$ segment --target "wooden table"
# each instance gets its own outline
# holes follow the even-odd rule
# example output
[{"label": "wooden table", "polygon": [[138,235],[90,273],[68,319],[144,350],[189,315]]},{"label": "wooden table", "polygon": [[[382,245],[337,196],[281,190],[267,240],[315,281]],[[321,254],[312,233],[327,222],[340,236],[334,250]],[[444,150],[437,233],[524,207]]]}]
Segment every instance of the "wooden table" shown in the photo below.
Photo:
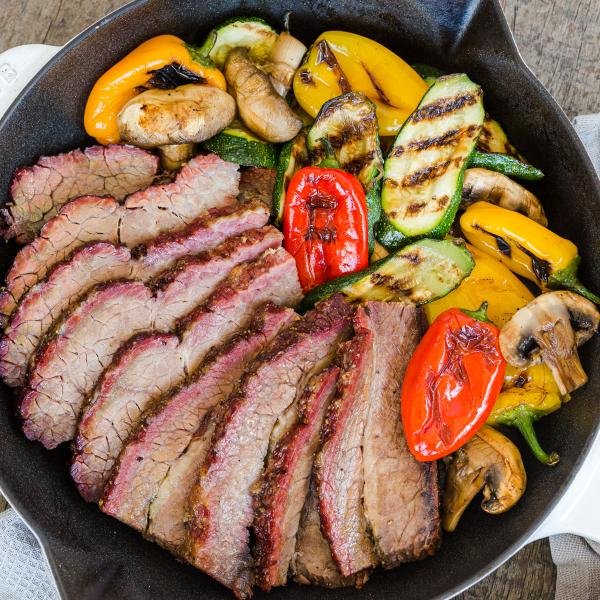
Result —
[{"label": "wooden table", "polygon": [[[600,111],[600,0],[572,0],[567,2],[554,0],[500,0],[525,60],[570,116]],[[96,0],[92,2],[81,0],[22,0],[18,2],[5,2],[2,8],[3,16],[0,26],[0,51],[19,44],[42,43],[61,45],[90,24],[126,2],[119,0]],[[534,598],[538,600],[548,600],[554,597],[555,568],[552,562],[548,542],[544,540],[528,546],[485,580],[460,596],[460,600],[492,600]],[[4,502],[0,496],[0,511]]]}]

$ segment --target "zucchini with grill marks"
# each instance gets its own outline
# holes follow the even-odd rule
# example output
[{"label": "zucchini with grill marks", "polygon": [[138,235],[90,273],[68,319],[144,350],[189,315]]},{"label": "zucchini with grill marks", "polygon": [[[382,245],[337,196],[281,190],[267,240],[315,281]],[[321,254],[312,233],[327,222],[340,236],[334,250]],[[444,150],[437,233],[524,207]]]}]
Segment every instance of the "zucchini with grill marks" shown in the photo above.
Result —
[{"label": "zucchini with grill marks", "polygon": [[482,127],[484,116],[481,88],[464,74],[454,74],[439,78],[424,96],[416,111],[408,118],[399,133],[385,162],[382,196],[382,208],[388,225],[397,230],[392,245],[379,239],[388,248],[401,246],[423,237],[441,238],[446,235],[452,224],[461,200],[462,183],[465,169]]},{"label": "zucchini with grill marks", "polygon": [[526,162],[516,149],[510,142],[507,135],[501,126],[499,122],[491,118],[490,115],[486,114],[481,132],[477,144],[477,150],[481,152],[505,154],[514,157],[522,162]]},{"label": "zucchini with grill marks", "polygon": [[497,153],[489,153],[474,151],[470,156],[468,164],[469,168],[484,168],[489,170],[498,172],[509,177],[531,181],[539,181],[544,177],[544,173],[539,169],[521,161],[514,157],[507,154]]},{"label": "zucchini with grill marks", "polygon": [[225,160],[245,166],[272,168],[277,164],[277,149],[275,145],[259,138],[238,122],[234,121],[231,125],[203,144],[206,149],[216,154]]},{"label": "zucchini with grill marks", "polygon": [[229,52],[232,48],[239,47],[247,48],[251,59],[257,62],[266,62],[270,56],[277,40],[278,34],[267,22],[260,18],[254,17],[237,17],[224,22],[210,32],[199,50],[199,54],[212,60],[218,68],[222,68]]},{"label": "zucchini with grill marks", "polygon": [[301,305],[301,310],[308,310],[316,303],[338,292],[343,294],[351,300],[369,300],[410,302],[419,305],[441,298],[456,288],[471,272],[475,263],[470,253],[462,240],[443,240],[423,239],[383,258],[362,271],[346,275],[321,285],[310,291],[305,297]]},{"label": "zucchini with grill marks", "polygon": [[318,164],[327,158],[331,149],[340,168],[356,176],[365,190],[368,212],[369,250],[371,253],[375,244],[374,227],[381,215],[381,179],[383,172],[383,158],[380,147],[375,104],[364,94],[357,92],[350,92],[327,101],[320,110],[308,134],[307,143],[312,163]]},{"label": "zucchini with grill marks", "polygon": [[277,225],[280,225],[283,215],[286,192],[290,181],[295,173],[301,168],[309,164],[308,152],[306,141],[306,130],[302,130],[294,139],[288,142],[282,147],[277,164],[277,170],[273,193],[273,216]]}]

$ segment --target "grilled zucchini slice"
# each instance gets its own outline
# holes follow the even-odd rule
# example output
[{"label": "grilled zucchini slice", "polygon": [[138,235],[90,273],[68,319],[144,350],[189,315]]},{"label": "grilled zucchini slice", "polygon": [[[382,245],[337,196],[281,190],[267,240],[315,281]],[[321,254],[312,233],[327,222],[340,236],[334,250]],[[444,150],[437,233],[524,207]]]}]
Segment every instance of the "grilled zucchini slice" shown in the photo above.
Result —
[{"label": "grilled zucchini slice", "polygon": [[544,173],[539,169],[516,158],[507,154],[495,153],[487,153],[475,151],[470,155],[468,166],[475,168],[483,168],[501,173],[509,177],[519,179],[531,181],[539,181],[544,177]]},{"label": "grilled zucchini slice", "polygon": [[423,98],[417,109],[407,120],[400,131],[385,162],[382,196],[382,208],[388,223],[398,232],[391,247],[404,245],[422,237],[442,238],[446,235],[453,221],[461,199],[462,182],[465,169],[482,127],[484,116],[481,88],[463,73],[439,77]]},{"label": "grilled zucchini slice", "polygon": [[302,130],[296,137],[288,142],[282,147],[277,164],[276,176],[273,193],[273,217],[277,225],[280,225],[283,217],[285,198],[288,185],[294,174],[301,168],[309,164],[309,160],[306,140],[307,134],[306,130]]},{"label": "grilled zucchini slice", "polygon": [[203,144],[205,148],[221,157],[222,159],[245,166],[272,168],[277,164],[277,149],[274,144],[267,142],[256,136],[241,124],[235,121],[233,123]]},{"label": "grilled zucchini slice", "polygon": [[383,170],[383,157],[381,151],[378,132],[378,125],[375,105],[367,96],[359,92],[349,92],[327,101],[320,110],[308,134],[307,143],[312,163],[318,164],[327,157],[328,147],[332,149],[340,168],[353,174],[357,177],[365,190],[368,210],[369,250],[371,253],[375,244],[374,227],[381,215],[381,204],[380,195]]},{"label": "grilled zucchini slice", "polygon": [[224,22],[210,32],[199,50],[200,54],[212,60],[218,68],[222,68],[230,50],[235,47],[243,47],[248,49],[251,58],[257,62],[264,62],[269,58],[278,36],[277,32],[263,19],[256,17],[237,17]]},{"label": "grilled zucchini slice", "polygon": [[516,149],[510,142],[507,135],[498,121],[494,120],[490,115],[486,114],[481,132],[477,144],[477,150],[481,152],[505,154],[513,157],[523,162],[526,162]]},{"label": "grilled zucchini slice", "polygon": [[465,277],[469,275],[474,266],[474,261],[462,240],[445,240],[423,239],[383,258],[362,271],[346,275],[321,285],[310,291],[302,301],[301,308],[306,311],[316,303],[338,292],[343,294],[351,300],[369,300],[410,302],[419,305],[441,298],[457,287]]}]

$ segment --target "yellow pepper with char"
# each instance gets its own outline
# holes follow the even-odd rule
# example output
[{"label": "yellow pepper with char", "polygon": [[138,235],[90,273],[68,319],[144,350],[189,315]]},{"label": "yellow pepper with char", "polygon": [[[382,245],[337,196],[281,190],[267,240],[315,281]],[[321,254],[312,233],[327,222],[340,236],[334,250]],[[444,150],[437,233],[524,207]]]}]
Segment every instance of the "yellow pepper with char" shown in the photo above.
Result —
[{"label": "yellow pepper with char", "polygon": [[175,64],[198,76],[202,82],[226,90],[226,83],[223,74],[198,53],[197,49],[173,35],[161,35],[145,41],[112,67],[98,79],[89,95],[85,109],[84,124],[86,132],[102,144],[117,143],[120,139],[117,116],[123,106],[143,89],[152,78],[155,72],[169,65]]},{"label": "yellow pepper with char", "polygon": [[460,219],[460,225],[465,236],[472,245],[499,260],[515,273],[535,283],[543,289],[570,289],[580,294],[596,304],[600,304],[600,298],[584,287],[577,277],[577,271],[580,260],[577,247],[570,241],[559,236],[547,228],[519,213],[485,202],[476,202],[467,209]]},{"label": "yellow pepper with char", "polygon": [[[474,247],[467,246],[475,261],[475,267],[469,276],[463,280],[459,287],[444,297],[426,305],[424,309],[430,323],[442,312],[453,307],[463,308],[474,311],[487,301],[487,318],[500,328],[510,319],[515,312],[530,302],[534,296],[520,280],[502,263]],[[521,370],[507,365],[503,388],[488,419],[488,424],[513,426],[519,429],[537,459],[546,464],[555,464],[558,460],[556,453],[547,454],[539,444],[532,424],[542,417],[560,408],[562,399],[555,381],[548,367],[544,363]]]},{"label": "yellow pepper with char", "polygon": [[340,31],[328,31],[319,36],[307,54],[304,62],[297,71],[294,78],[294,92],[299,105],[310,115],[315,117],[324,103],[333,98],[353,90],[363,92],[375,103],[381,136],[395,135],[406,119],[416,108],[429,87],[413,68],[395,54],[374,40],[352,33]]}]

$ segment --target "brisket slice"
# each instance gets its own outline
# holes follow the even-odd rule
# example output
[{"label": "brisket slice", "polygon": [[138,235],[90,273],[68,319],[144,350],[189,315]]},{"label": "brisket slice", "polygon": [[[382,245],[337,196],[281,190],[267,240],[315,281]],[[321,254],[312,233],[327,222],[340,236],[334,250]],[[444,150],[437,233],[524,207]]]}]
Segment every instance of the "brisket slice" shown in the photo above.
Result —
[{"label": "brisket slice", "polygon": [[46,221],[53,217],[61,206],[71,199],[86,195],[109,195],[119,200],[134,192],[145,188],[151,184],[158,170],[158,158],[149,152],[133,146],[114,145],[106,147],[95,146],[50,157],[41,157],[35,165],[18,169],[11,183],[9,203],[0,212],[5,225],[0,232],[6,239],[16,237],[18,242],[24,243],[32,240]]},{"label": "brisket slice", "polygon": [[370,408],[364,434],[363,451],[364,486],[364,510],[371,537],[380,562],[387,569],[404,562],[432,555],[441,540],[436,463],[417,462],[408,449],[401,422],[400,391],[406,367],[420,339],[424,326],[421,310],[414,306],[382,302],[369,302],[358,310],[355,319],[357,329],[370,331],[373,335],[371,378],[370,385],[365,391],[370,399]]},{"label": "brisket slice", "polygon": [[342,577],[331,553],[329,545],[321,532],[321,524],[318,507],[318,501],[313,479],[311,481],[309,493],[303,508],[297,537],[295,551],[290,566],[291,573],[295,582],[306,585],[310,584],[331,588],[354,586],[361,587],[368,580],[369,571],[363,571],[354,576]]},{"label": "brisket slice", "polygon": [[276,173],[275,169],[252,167],[242,171],[240,182],[240,192],[238,198],[241,203],[258,200],[265,204],[270,209],[272,205],[273,189],[274,189]]},{"label": "brisket slice", "polygon": [[236,165],[224,161],[213,155],[195,157],[183,168],[172,183],[152,186],[128,197],[122,203],[110,197],[83,196],[65,204],[56,216],[46,223],[36,239],[19,251],[6,278],[6,289],[0,298],[0,314],[10,315],[19,299],[27,289],[42,279],[55,264],[64,260],[77,248],[89,242],[103,241],[121,244],[132,247],[155,238],[158,234],[182,229],[211,208],[233,204],[238,191],[239,175]]},{"label": "brisket slice", "polygon": [[338,359],[342,370],[339,380],[338,391],[328,410],[322,432],[323,444],[315,460],[315,476],[322,530],[329,543],[334,558],[343,576],[351,576],[372,568],[378,563],[370,540],[363,508],[363,493],[364,481],[362,447],[364,430],[370,403],[368,392],[371,364],[370,355],[373,343],[372,332],[355,329],[355,336],[340,346]]},{"label": "brisket slice", "polygon": [[[156,329],[169,329],[196,305],[207,297],[227,275],[232,263],[209,260],[205,257],[182,259],[183,266],[177,265],[164,277],[158,290],[154,294],[151,287],[140,282],[132,281],[102,285],[93,292],[56,328],[54,333],[38,350],[21,406],[25,432],[30,439],[37,439],[48,447],[72,439],[84,401],[92,391],[102,372],[110,363],[117,349],[126,341],[141,330]],[[157,386],[153,370],[144,374],[147,388],[155,393]],[[254,252],[251,245],[246,251]],[[127,309],[121,310],[120,302]],[[166,362],[160,368],[167,369]]]},{"label": "brisket slice", "polygon": [[256,583],[267,592],[274,586],[285,585],[289,566],[294,550],[302,508],[307,497],[314,455],[320,440],[319,433],[326,408],[335,391],[339,369],[332,366],[312,378],[296,405],[297,420],[269,453],[264,471],[256,485],[253,528],[255,535],[254,553],[256,568]]},{"label": "brisket slice", "polygon": [[187,547],[189,561],[232,589],[238,597],[248,597],[253,583],[249,542],[249,529],[254,517],[251,488],[261,473],[268,450],[271,433],[279,418],[296,400],[299,388],[303,389],[310,377],[324,368],[331,359],[340,339],[346,335],[353,309],[339,296],[335,296],[283,331],[269,347],[259,355],[251,368],[243,377],[238,388],[227,401],[226,408],[215,433],[210,451],[190,496],[190,526]]},{"label": "brisket slice", "polygon": [[[261,204],[255,203],[242,207],[214,209],[191,228],[187,228],[185,234],[177,234],[158,239],[146,247],[134,249],[133,253],[124,246],[102,242],[93,243],[76,250],[69,259],[55,266],[46,279],[32,287],[21,300],[9,323],[0,342],[0,375],[8,385],[15,386],[23,384],[30,359],[39,342],[56,320],[83,297],[91,288],[100,283],[116,279],[139,279],[144,281],[173,265],[178,258],[210,249],[227,238],[266,224],[269,214]],[[271,237],[282,236],[273,228],[269,228]],[[258,230],[254,235],[262,235]]]},{"label": "brisket slice", "polygon": [[186,500],[204,455],[197,444],[187,453],[193,437],[206,439],[204,434],[208,426],[201,427],[203,421],[209,411],[226,399],[248,364],[279,330],[295,318],[293,310],[268,304],[259,309],[249,328],[209,355],[191,380],[172,395],[168,394],[144,415],[140,427],[124,446],[101,501],[102,510],[155,539],[162,544],[176,550],[184,540],[184,523]]},{"label": "brisket slice", "polygon": [[[207,302],[180,324],[180,336],[174,344],[164,345],[153,343],[146,338],[133,342],[119,353],[118,357],[103,375],[81,420],[75,445],[76,451],[72,474],[80,492],[87,500],[97,500],[122,446],[143,410],[163,394],[183,381],[187,373],[193,372],[213,346],[219,346],[249,321],[254,308],[266,301],[273,301],[283,305],[294,305],[301,297],[294,260],[282,249],[266,253],[255,262],[235,268]],[[151,370],[146,367],[151,364],[158,365]]]}]

